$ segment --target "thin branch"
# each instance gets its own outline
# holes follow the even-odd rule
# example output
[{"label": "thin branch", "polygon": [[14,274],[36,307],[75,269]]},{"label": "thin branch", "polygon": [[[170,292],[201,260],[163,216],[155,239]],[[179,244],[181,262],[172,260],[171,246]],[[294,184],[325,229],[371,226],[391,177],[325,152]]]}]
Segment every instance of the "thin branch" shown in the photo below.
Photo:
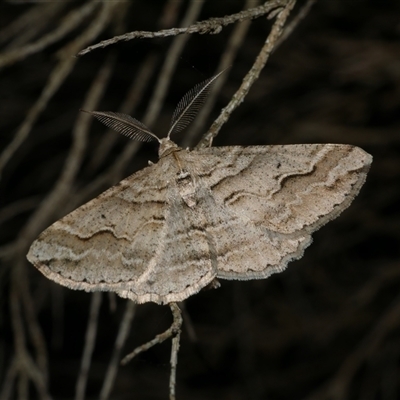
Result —
[{"label": "thin branch", "polygon": [[170,392],[170,400],[175,400],[176,384],[176,374],[178,358],[178,354],[180,343],[181,327],[183,322],[182,317],[181,311],[179,307],[176,303],[171,303],[170,306],[173,316],[173,323],[171,327],[173,327],[175,334],[172,339],[171,356],[170,360],[171,364],[170,380],[169,384]]},{"label": "thin branch", "polygon": [[27,113],[27,116],[15,134],[13,139],[0,155],[0,179],[4,168],[14,154],[24,142],[27,138],[34,124],[46,107],[49,101],[57,91],[71,71],[76,61],[72,58],[60,61],[58,65],[53,70],[39,98]]},{"label": "thin branch", "polygon": [[[144,124],[151,124],[159,114],[171,81],[173,73],[176,67],[177,63],[185,45],[191,36],[181,36],[174,39],[167,53],[164,64],[160,72],[158,80],[153,93],[152,100],[146,113],[144,120]],[[183,26],[187,25],[196,20],[204,4],[204,0],[199,0],[190,2],[187,10],[181,24]]]},{"label": "thin branch", "polygon": [[71,43],[67,45],[64,52],[64,56],[53,70],[39,98],[28,112],[27,116],[16,133],[13,139],[0,155],[0,180],[4,168],[13,155],[24,142],[27,138],[34,124],[45,109],[48,103],[71,72],[77,60],[71,56],[86,43],[92,40],[98,35],[111,18],[112,14],[112,10],[116,3],[112,2],[105,2],[97,17],[82,34]]},{"label": "thin branch", "polygon": [[[117,161],[108,172],[111,181],[115,181],[121,177],[122,172],[140,147],[140,144],[132,142],[127,145]],[[167,80],[164,76],[163,79],[159,79],[154,90],[143,120],[146,125],[152,127],[152,126],[159,115],[151,111],[154,103],[160,101],[160,95],[163,87],[167,87],[166,84]],[[170,71],[172,66],[176,66],[176,62],[172,62],[171,56],[167,55],[164,65],[169,64],[169,66],[164,69]],[[174,56],[178,58],[180,53],[179,51],[180,45],[175,48],[173,45],[169,50]],[[190,7],[190,8],[187,14],[187,18],[193,17],[197,7]],[[172,73],[169,78],[171,80]]]},{"label": "thin branch", "polygon": [[290,22],[285,28],[282,34],[276,43],[273,51],[277,51],[275,50],[290,36],[301,21],[307,16],[311,9],[312,5],[318,0],[307,0],[307,2],[300,10],[297,14]]},{"label": "thin branch", "polygon": [[7,400],[11,399],[12,391],[13,391],[14,383],[16,379],[18,371],[18,364],[16,359],[16,355],[15,354],[4,376],[3,385],[0,392],[0,400]]},{"label": "thin branch", "polygon": [[52,332],[50,345],[53,350],[61,350],[63,345],[64,339],[64,314],[65,310],[64,293],[64,288],[59,286],[60,285],[52,284],[50,286],[51,311],[51,315],[52,327],[51,332]]},{"label": "thin branch", "polygon": [[181,311],[177,303],[171,303],[169,304],[173,317],[173,321],[169,329],[157,336],[152,340],[138,347],[131,353],[124,357],[121,364],[125,365],[136,356],[156,345],[159,344],[172,337],[171,355],[170,362],[171,366],[169,386],[169,396],[170,400],[175,400],[176,386],[176,374],[181,330],[182,322],[182,316]]},{"label": "thin branch", "polygon": [[[140,147],[140,143],[134,142],[129,142],[116,162],[102,174],[95,179],[91,184],[84,188],[80,195],[74,199],[74,202],[70,206],[72,209],[82,202],[77,199],[87,199],[89,195],[96,192],[101,188],[114,183],[121,178],[122,172]],[[143,121],[146,125],[151,127],[159,115],[154,113],[153,102],[160,102],[161,92],[169,85],[166,86],[167,79],[161,74],[162,79],[159,79],[154,90],[146,112]],[[163,70],[171,70],[171,66],[176,66],[176,62],[172,62],[172,57],[168,54],[172,54],[178,59],[180,52],[172,45],[167,55],[164,65],[168,65],[168,67],[163,67]],[[191,8],[187,14],[187,18],[192,18],[197,7]],[[154,59],[154,69],[156,64]]]},{"label": "thin branch", "polygon": [[[153,52],[146,57],[141,66],[127,93],[126,97],[118,111],[122,113],[132,115],[134,112],[145,91],[156,68],[159,55]],[[118,135],[110,129],[103,134],[99,144],[95,150],[91,154],[92,157],[88,166],[88,171],[93,172],[98,168],[107,156],[112,148],[113,144],[118,140]],[[84,189],[78,196],[80,198],[76,200],[75,204],[80,204],[92,193],[94,193]]]},{"label": "thin branch", "polygon": [[47,390],[46,382],[44,381],[42,373],[36,365],[31,358],[28,353],[24,353],[22,358],[19,360],[20,362],[19,379],[22,384],[19,388],[23,394],[20,398],[24,400],[30,397],[24,394],[28,392],[28,378],[33,382],[38,392],[40,400],[51,400],[51,396],[49,394]]},{"label": "thin branch", "polygon": [[[84,156],[84,152],[87,144],[87,138],[90,121],[90,116],[82,113],[78,118],[73,131],[73,143],[66,160],[61,174],[53,189],[43,201],[41,205],[28,222],[21,232],[19,240],[19,245],[21,249],[26,248],[35,236],[52,218],[55,211],[59,209],[60,204],[65,201],[65,196],[71,191],[71,186],[78,171]],[[94,108],[98,102],[102,95],[109,78],[114,62],[113,56],[106,61],[98,74],[93,81],[91,88],[89,89],[85,103],[85,107],[90,108]]]},{"label": "thin branch", "polygon": [[99,398],[101,400],[105,400],[109,399],[115,380],[117,373],[122,349],[126,341],[128,335],[130,331],[132,321],[135,314],[136,308],[136,303],[128,300],[127,299],[125,312],[120,324],[119,331],[115,342],[112,356],[109,364],[107,370],[103,383]]},{"label": "thin branch", "polygon": [[[214,107],[217,97],[226,80],[228,79],[229,74],[223,74],[214,84],[211,89],[206,101],[196,118],[185,135],[181,146],[184,148],[193,145],[195,139],[204,128],[209,115]],[[222,56],[214,74],[214,75],[218,72],[226,69],[233,64],[233,62],[244,40],[251,24],[251,20],[245,20],[235,26],[227,44],[226,49]],[[258,0],[246,0],[245,8],[254,7],[258,2]]]},{"label": "thin branch", "polygon": [[284,9],[280,11],[272,28],[270,33],[267,38],[264,45],[256,59],[252,67],[244,79],[241,86],[232,98],[229,104],[221,111],[220,116],[216,119],[207,133],[203,137],[199,144],[195,147],[202,148],[211,146],[213,140],[217,135],[223,124],[227,122],[233,112],[243,101],[252,86],[258,78],[261,71],[264,67],[277,41],[283,32],[283,28],[288,17],[296,2],[296,0],[289,0]]},{"label": "thin branch", "polygon": [[92,295],[90,310],[85,340],[84,350],[81,363],[81,366],[76,385],[75,400],[83,400],[85,396],[86,385],[91,362],[91,360],[96,340],[97,328],[98,322],[98,318],[102,297],[102,292],[94,292]]},{"label": "thin branch", "polygon": [[[161,55],[159,51],[154,51],[147,55],[133,81],[124,101],[121,106],[117,111],[126,114],[133,115],[136,108],[144,93],[157,66],[157,63]],[[100,143],[94,152],[88,168],[89,172],[96,170],[110,151],[113,144],[117,141],[118,135],[115,135],[115,132],[109,130],[103,137]],[[167,27],[173,26],[178,18],[180,8],[182,0],[168,0],[165,5],[158,23],[160,29]],[[90,192],[84,191],[84,193],[80,193],[80,200],[74,204],[81,204],[84,199],[88,198]],[[167,57],[168,60],[168,52]]]},{"label": "thin branch", "polygon": [[153,38],[173,36],[184,34],[190,34],[194,33],[205,34],[217,34],[221,32],[222,28],[231,24],[249,19],[255,19],[263,16],[275,8],[284,7],[286,4],[286,0],[276,0],[272,1],[269,1],[258,7],[220,18],[211,18],[207,20],[197,22],[194,24],[187,27],[167,29],[154,32],[148,31],[135,31],[121,35],[115,37],[98,43],[88,47],[80,51],[76,56],[82,56],[98,48],[103,48],[121,41],[129,41],[138,38]]},{"label": "thin branch", "polygon": [[18,215],[22,213],[26,212],[36,207],[40,201],[39,196],[31,196],[26,198],[18,200],[3,207],[0,211],[0,225],[9,220],[14,218]]},{"label": "thin branch", "polygon": [[65,17],[64,21],[53,31],[39,39],[37,42],[29,43],[25,46],[14,49],[4,53],[0,57],[0,68],[14,63],[27,57],[28,56],[44,50],[46,48],[57,41],[65,37],[70,32],[82,23],[95,9],[99,7],[99,3],[94,0],[91,2],[86,4],[77,10],[73,11]]},{"label": "thin branch", "polygon": [[42,370],[39,369],[31,358],[26,347],[26,338],[21,309],[20,293],[22,292],[21,286],[21,278],[23,266],[23,262],[20,260],[13,266],[11,279],[10,304],[11,318],[15,342],[15,350],[18,373],[17,378],[17,389],[19,398],[26,398],[29,379],[33,382],[41,399],[46,400],[50,399],[47,389],[47,385],[45,377]]},{"label": "thin branch", "polygon": [[44,383],[47,388],[48,382],[48,358],[46,342],[39,323],[29,285],[27,274],[19,274],[19,294],[21,298],[24,311],[24,314],[31,340],[34,346],[36,353],[36,361],[43,378]]},{"label": "thin branch", "polygon": [[170,327],[166,331],[161,334],[157,335],[154,339],[138,347],[132,352],[124,357],[121,362],[122,365],[126,365],[130,361],[139,354],[149,349],[154,346],[163,342],[171,337],[175,336],[180,330],[182,323],[182,318],[180,309],[176,303],[170,303],[169,305],[171,309],[173,317],[173,322]]},{"label": "thin branch", "polygon": [[6,49],[11,49],[22,45],[46,29],[51,22],[54,21],[54,18],[58,18],[61,11],[65,8],[66,4],[65,2],[53,2],[49,3],[45,3],[39,4],[34,7],[29,9],[17,19],[5,27],[0,32],[0,43],[3,43],[11,39],[11,42],[7,44]]},{"label": "thin branch", "polygon": [[[131,160],[133,156],[140,148],[140,144],[136,142],[129,142],[123,152],[115,163],[101,175],[94,180],[90,185],[85,188],[80,197],[81,198],[87,198],[88,193],[93,193],[97,191],[108,184],[114,184],[121,176],[123,171]],[[162,77],[158,80],[148,107],[144,117],[143,121],[147,126],[151,127],[158,116],[154,111],[153,104],[160,101],[162,91],[164,91],[168,86],[166,77],[161,72],[160,77]],[[172,62],[171,54],[178,59],[180,53],[179,49],[180,45],[175,48],[172,44],[164,64],[163,71],[171,71],[169,78],[170,80],[172,76],[171,66],[176,66],[176,62]],[[197,7],[189,9],[187,16],[188,18],[192,18]],[[71,207],[79,204],[79,202],[75,202]],[[161,107],[158,107],[158,114]]]}]

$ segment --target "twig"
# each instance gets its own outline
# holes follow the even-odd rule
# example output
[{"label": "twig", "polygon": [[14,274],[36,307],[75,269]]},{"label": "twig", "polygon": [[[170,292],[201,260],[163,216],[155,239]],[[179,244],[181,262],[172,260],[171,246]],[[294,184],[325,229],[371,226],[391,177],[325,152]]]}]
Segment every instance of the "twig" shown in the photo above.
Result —
[{"label": "twig", "polygon": [[59,63],[53,70],[39,98],[38,99],[28,112],[25,119],[15,134],[13,139],[0,155],[0,179],[4,168],[14,154],[27,138],[34,124],[46,107],[49,101],[59,88],[66,78],[72,69],[75,62],[74,58],[70,58],[59,62]]},{"label": "twig", "polygon": [[54,20],[65,7],[67,3],[61,2],[46,3],[38,4],[34,8],[30,8],[17,19],[0,31],[0,43],[3,43],[9,40],[14,39],[9,43],[7,44],[6,49],[11,49],[20,46],[39,34],[39,33],[47,28],[49,23]]},{"label": "twig", "polygon": [[89,318],[87,328],[85,340],[84,351],[82,358],[80,371],[78,377],[76,385],[75,400],[83,400],[85,396],[86,385],[93,352],[95,344],[96,338],[99,311],[101,303],[102,297],[102,292],[94,292],[92,295]]},{"label": "twig", "polygon": [[[119,112],[131,115],[133,114],[137,105],[142,98],[144,92],[156,68],[159,59],[161,55],[160,52],[154,50],[147,55],[129,89],[125,99],[118,111]],[[110,151],[113,144],[117,141],[118,137],[113,130],[108,130],[101,141],[93,155],[88,168],[89,172],[93,172],[102,162]],[[173,0],[168,0],[164,7],[164,11],[161,15],[158,25],[162,28],[172,26],[178,18],[181,1]],[[87,199],[91,192],[85,191],[78,196],[80,199],[74,204],[81,204],[83,200]]]},{"label": "twig", "polygon": [[122,365],[126,365],[130,361],[139,354],[149,349],[154,346],[163,342],[169,338],[175,335],[180,329],[182,323],[181,312],[177,304],[175,303],[170,303],[169,305],[171,309],[173,316],[173,322],[170,327],[164,332],[162,334],[156,335],[156,337],[150,341],[136,348],[135,350],[124,357],[121,362]]},{"label": "twig", "polygon": [[179,348],[180,333],[181,333],[182,318],[181,311],[179,307],[176,303],[170,303],[169,305],[172,311],[173,321],[170,327],[166,331],[161,334],[157,335],[154,339],[138,347],[131,353],[124,357],[120,364],[125,365],[136,356],[141,353],[149,349],[154,346],[163,342],[171,337],[173,338],[172,342],[171,355],[171,366],[170,381],[169,385],[170,389],[170,400],[175,399],[176,372],[177,364],[177,356]]},{"label": "twig", "polygon": [[[228,77],[227,73],[220,76],[213,85],[205,103],[199,112],[196,118],[191,125],[183,140],[182,145],[183,148],[193,145],[195,139],[204,128],[208,117],[214,106],[218,95]],[[231,66],[245,38],[251,24],[251,20],[246,20],[235,26],[227,44],[226,49],[222,56],[214,74]],[[258,2],[258,0],[246,0],[245,8],[254,7]]]},{"label": "twig", "polygon": [[[163,69],[164,73],[160,73],[160,79],[158,80],[144,117],[143,121],[147,126],[151,127],[154,122],[157,118],[161,107],[159,106],[164,97],[162,94],[166,89],[172,76],[172,67],[176,66],[176,61],[173,61],[172,55],[177,60],[179,56],[179,49],[180,45],[177,47],[171,46],[171,56],[168,56],[164,65],[168,65]],[[131,160],[133,156],[139,149],[141,145],[140,143],[131,141],[127,145],[122,153],[114,164],[88,186],[84,190],[84,191],[80,197],[84,198],[88,195],[86,194],[95,192],[100,188],[108,184],[113,184],[121,178],[122,172]],[[194,18],[197,8],[202,3],[193,2],[194,6],[190,7],[187,14],[187,20]],[[158,103],[157,107],[152,105]],[[167,76],[163,76],[165,72]],[[80,204],[76,202],[75,204]]]},{"label": "twig", "polygon": [[19,274],[19,280],[18,284],[20,297],[22,301],[23,309],[31,340],[34,346],[36,353],[36,361],[43,378],[44,383],[47,388],[48,382],[48,358],[45,338],[44,337],[35,311],[34,304],[29,285],[28,279],[26,274]]},{"label": "twig", "polygon": [[[65,196],[70,192],[72,184],[78,171],[83,158],[87,142],[88,129],[91,121],[85,114],[81,114],[78,118],[73,131],[73,143],[66,160],[61,174],[53,189],[44,200],[21,232],[19,240],[19,245],[21,249],[25,249],[35,236],[53,217],[55,211],[59,209],[60,204],[65,201]],[[100,71],[94,80],[87,96],[85,106],[90,109],[94,107],[98,102],[102,95],[105,87],[109,79],[113,64],[113,58],[109,58],[104,64]]]},{"label": "twig", "polygon": [[258,7],[220,18],[211,18],[207,20],[197,22],[194,24],[187,27],[167,29],[154,32],[148,31],[135,31],[111,38],[88,47],[80,51],[76,56],[82,56],[98,48],[103,48],[121,41],[127,41],[139,38],[153,38],[173,36],[184,34],[190,34],[194,33],[205,34],[217,34],[221,32],[222,28],[231,24],[248,19],[256,19],[268,13],[272,10],[286,5],[286,0],[275,0],[273,1],[269,1]]},{"label": "twig", "polygon": [[116,3],[112,2],[105,2],[97,17],[90,25],[80,36],[67,46],[65,51],[64,56],[53,70],[39,98],[28,112],[27,116],[15,134],[14,138],[4,150],[0,156],[0,180],[1,178],[2,170],[17,150],[27,138],[33,125],[39,117],[46,107],[49,101],[57,91],[72,70],[77,60],[71,56],[86,43],[90,41],[99,34],[104,27],[109,21],[112,15],[112,10]]},{"label": "twig", "polygon": [[117,308],[117,297],[118,297],[116,293],[112,292],[107,292],[108,297],[109,311],[110,312],[114,314]]},{"label": "twig", "polygon": [[[118,112],[131,115],[133,114],[148,85],[157,65],[158,56],[154,51],[146,57],[141,66],[127,93],[126,97],[118,111]],[[88,168],[88,172],[92,173],[98,168],[107,156],[112,148],[113,144],[117,141],[120,136],[115,133],[115,131],[108,129],[102,136],[99,144],[95,150],[91,155],[91,159]],[[93,188],[84,188],[78,195],[76,201],[74,197],[74,204],[80,204],[90,196],[93,192]]]},{"label": "twig", "polygon": [[52,331],[50,347],[54,350],[61,350],[63,345],[64,339],[64,304],[64,288],[55,284],[50,285],[51,311]]},{"label": "twig", "polygon": [[18,368],[17,362],[16,360],[16,356],[14,356],[5,374],[3,382],[3,385],[0,392],[0,400],[7,400],[11,399],[12,390],[14,385],[14,382],[17,376]]},{"label": "twig", "polygon": [[181,6],[182,6],[183,1],[181,0],[168,0],[165,4],[161,16],[159,23],[159,25],[160,29],[169,27],[174,26],[176,22],[179,15],[179,11]]},{"label": "twig", "polygon": [[93,1],[86,4],[77,10],[72,11],[56,29],[43,37],[36,42],[27,44],[23,47],[17,48],[5,53],[0,56],[0,68],[15,63],[15,62],[23,59],[28,56],[41,51],[57,41],[65,37],[70,32],[82,23],[82,21],[90,15],[99,5],[98,1]]},{"label": "twig", "polygon": [[[169,85],[169,81],[172,77],[172,69],[176,66],[176,62],[182,49],[182,45],[185,41],[176,40],[172,45],[170,49],[169,58],[167,55],[163,68],[164,73],[169,72],[169,76],[165,77],[162,72],[153,92],[152,96],[143,119],[144,124],[150,127],[153,125],[160,112],[162,103],[164,99],[166,90]],[[113,180],[115,180],[121,176],[123,170],[130,161],[132,157],[140,147],[140,144],[132,142],[128,144],[116,163],[113,165]],[[186,21],[190,21],[196,18],[202,4],[202,1],[191,2],[189,9],[184,18]]]},{"label": "twig", "polygon": [[[32,380],[41,398],[45,400],[49,398],[46,385],[46,368],[47,362],[45,354],[43,350],[43,340],[36,320],[36,316],[30,304],[29,294],[23,292],[27,289],[21,286],[24,280],[23,273],[23,269],[26,262],[24,257],[25,249],[29,244],[33,237],[40,229],[41,225],[48,217],[49,210],[42,206],[36,214],[36,218],[30,220],[20,234],[15,247],[13,257],[14,262],[13,269],[12,280],[14,284],[12,287],[10,305],[14,323],[14,332],[16,339],[16,350],[18,365],[18,388],[19,398],[25,398],[28,379]],[[26,347],[25,330],[21,320],[20,312],[20,298],[24,300],[25,311],[28,318],[30,333],[37,350],[38,363],[40,364],[40,368],[37,367],[28,354]],[[53,95],[56,89],[72,68],[74,62],[72,58],[68,58],[60,63],[62,74],[60,74],[60,70],[53,71],[54,82],[50,87]],[[62,177],[71,178],[76,172],[77,166],[72,165],[75,160],[70,160],[71,166],[64,171],[59,184],[60,189],[55,189],[53,196],[58,196],[67,186],[68,179],[63,181]],[[70,153],[71,157],[75,157],[79,160],[79,155],[84,147],[84,136],[81,135],[81,129],[76,129],[76,139]],[[81,37],[79,43],[85,40],[98,30],[104,24],[95,24],[96,28],[95,31],[91,26]],[[42,95],[39,101],[43,107],[50,98],[48,90],[46,96]],[[98,21],[106,21],[109,16],[104,10],[99,16]],[[34,108],[34,120],[40,113],[40,107]],[[30,127],[33,122],[28,116],[28,123],[25,122],[25,128]]]},{"label": "twig", "polygon": [[308,14],[310,10],[313,5],[317,0],[307,0],[307,2],[300,10],[297,14],[290,22],[285,28],[282,34],[278,40],[277,41],[273,50],[274,51],[290,36],[298,25]]},{"label": "twig", "polygon": [[171,368],[169,388],[170,388],[170,400],[175,400],[176,374],[177,365],[178,359],[178,354],[180,342],[180,338],[182,322],[182,316],[181,311],[179,307],[176,303],[170,303],[170,307],[173,315],[173,322],[171,326],[172,332],[174,335],[172,340],[171,355]]},{"label": "twig", "polygon": [[265,65],[277,41],[282,34],[284,25],[288,17],[296,2],[296,0],[288,0],[284,9],[280,11],[272,28],[270,33],[267,38],[264,45],[247,75],[243,80],[242,84],[228,105],[221,111],[220,116],[216,119],[207,133],[203,137],[200,142],[196,147],[198,148],[202,148],[211,146],[213,140],[217,135],[223,124],[225,124],[234,110],[241,104],[252,86],[257,79],[261,71]]},{"label": "twig", "polygon": [[118,334],[115,342],[112,356],[109,364],[107,370],[102,387],[99,398],[101,400],[107,400],[109,397],[114,384],[118,369],[120,357],[121,352],[130,331],[132,321],[135,314],[136,308],[136,303],[128,300],[127,299],[125,312],[120,324]]},{"label": "twig", "polygon": [[[145,125],[150,126],[155,120],[157,115],[159,115],[161,107],[164,101],[172,76],[173,72],[175,69],[181,53],[190,36],[186,35],[177,37],[174,39],[167,53],[164,64],[161,71],[152,97],[153,100],[149,106],[145,117],[143,121]],[[182,26],[186,26],[196,20],[201,10],[205,0],[199,0],[188,3],[189,5],[185,15],[181,23]]]},{"label": "twig", "polygon": [[26,212],[36,207],[40,201],[39,196],[32,196],[23,199],[17,200],[14,202],[3,207],[0,211],[0,225],[22,213]]},{"label": "twig", "polygon": [[27,391],[29,379],[33,382],[41,399],[45,400],[50,399],[47,389],[46,379],[43,373],[36,365],[29,355],[26,346],[26,337],[22,318],[20,294],[22,291],[21,286],[21,280],[23,264],[22,260],[18,260],[12,268],[10,299],[11,318],[15,341],[15,350],[18,374],[17,377],[17,384],[18,398],[27,398]]},{"label": "twig", "polygon": [[[69,206],[69,210],[74,208],[88,198],[94,193],[98,192],[99,189],[110,184],[114,184],[121,178],[122,172],[135,154],[141,148],[141,143],[131,141],[125,148],[114,164],[109,167],[106,171],[94,180],[77,195]],[[136,87],[132,86],[132,91],[125,103],[120,111],[126,113],[131,113],[137,101],[146,88],[146,83],[149,81],[153,71],[156,67],[158,56],[150,54],[145,61],[141,69],[142,74],[139,74],[138,78],[144,78],[140,82],[140,86]],[[150,127],[159,115],[149,111],[155,109],[154,103],[159,101],[160,90],[159,85],[165,86],[165,78],[159,80],[156,85],[143,120]],[[104,146],[112,141],[114,139],[110,139],[104,142]],[[111,137],[118,138],[114,131]],[[175,57],[179,56],[175,51]],[[167,2],[166,7],[169,7]],[[132,96],[133,100],[129,97]]]}]

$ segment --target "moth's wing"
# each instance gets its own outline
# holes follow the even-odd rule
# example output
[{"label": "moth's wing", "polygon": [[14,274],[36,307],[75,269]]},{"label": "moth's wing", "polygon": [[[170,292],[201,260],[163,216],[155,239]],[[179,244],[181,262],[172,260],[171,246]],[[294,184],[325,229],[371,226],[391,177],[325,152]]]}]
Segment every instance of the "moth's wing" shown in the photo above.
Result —
[{"label": "moth's wing", "polygon": [[[183,266],[177,263],[171,267],[165,263],[160,269],[159,256],[164,252],[171,252],[170,248],[165,249],[173,239],[168,231],[170,223],[171,213],[168,202],[168,165],[160,159],[159,163],[137,172],[55,223],[41,233],[37,240],[32,244],[27,257],[44,275],[58,283],[73,289],[114,291],[122,296],[138,302],[154,301],[158,303],[183,300],[193,290],[197,291],[213,279],[216,273],[215,268],[213,274],[208,265],[191,279],[185,273],[183,278],[176,279],[176,271]],[[158,274],[148,273],[156,269]],[[171,256],[171,261],[177,261]],[[169,279],[172,272],[173,279]]]},{"label": "moth's wing", "polygon": [[[165,303],[181,301],[198,292],[215,278],[217,274],[217,258],[212,241],[204,227],[204,216],[201,198],[198,207],[190,208],[184,201],[176,185],[174,175],[170,174],[171,178],[166,194],[168,207],[165,216],[165,228],[163,237],[159,242],[155,253],[146,270],[135,283],[135,291],[139,287],[145,287],[145,292],[141,293],[141,302],[152,301]],[[124,290],[117,293],[123,297],[129,297],[132,289],[128,288]],[[175,159],[168,171],[178,170]]]},{"label": "moth's wing", "polygon": [[311,242],[311,233],[340,214],[351,202],[357,194],[364,182],[372,160],[371,156],[358,147],[347,145],[321,144],[239,147],[214,147],[197,151],[197,157],[208,161],[204,164],[198,163],[196,172],[204,185],[210,189],[215,206],[218,211],[213,217],[218,219],[211,228],[214,232],[218,256],[218,277],[229,279],[244,279],[265,278],[273,273],[282,271],[290,260],[301,258],[304,250]]}]

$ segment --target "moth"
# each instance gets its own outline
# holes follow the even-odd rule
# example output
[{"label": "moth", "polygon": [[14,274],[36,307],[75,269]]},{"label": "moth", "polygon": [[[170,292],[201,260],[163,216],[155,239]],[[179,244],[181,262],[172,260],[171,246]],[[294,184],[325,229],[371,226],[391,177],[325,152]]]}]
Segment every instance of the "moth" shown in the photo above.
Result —
[{"label": "moth", "polygon": [[170,138],[171,134],[181,131],[193,120],[218,74],[196,86],[183,97],[176,107],[167,137],[160,139],[142,123],[128,115],[111,112],[87,111],[107,126],[133,139],[159,142],[159,161],[135,173],[53,224],[41,233],[31,246],[26,258],[48,278],[69,288],[90,291],[110,291],[139,303],[149,302],[166,303],[181,301],[198,292],[217,278],[243,280],[268,278],[271,274],[283,271],[289,262],[302,257],[304,250],[312,241],[311,234],[346,209],[362,187],[373,157],[356,146],[344,144],[319,144],[211,147],[192,151],[180,148]]}]

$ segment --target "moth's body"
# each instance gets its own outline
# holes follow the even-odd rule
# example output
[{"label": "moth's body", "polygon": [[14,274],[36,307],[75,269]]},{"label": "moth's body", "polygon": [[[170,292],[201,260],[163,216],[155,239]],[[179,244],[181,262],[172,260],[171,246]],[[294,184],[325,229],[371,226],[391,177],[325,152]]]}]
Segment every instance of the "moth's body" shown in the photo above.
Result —
[{"label": "moth's body", "polygon": [[110,290],[140,303],[150,301],[161,303],[180,301],[197,292],[216,278],[235,279],[265,278],[284,269],[289,261],[301,257],[305,248],[311,243],[311,233],[336,216],[348,206],[363,184],[371,159],[369,155],[357,147],[346,145],[307,145],[235,147],[213,147],[196,151],[183,150],[167,139],[160,147],[160,158],[158,162],[132,175],[46,229],[33,244],[27,258],[47,276],[59,283],[74,289],[97,290]]},{"label": "moth's body", "polygon": [[70,288],[90,291],[108,290],[140,303],[149,301],[168,303],[184,300],[218,278],[247,280],[265,278],[286,268],[288,262],[301,257],[305,248],[311,243],[311,233],[338,215],[349,205],[364,183],[372,157],[361,149],[350,145],[314,144],[280,146],[228,147],[213,147],[193,151],[183,150],[169,139],[171,133],[181,131],[192,121],[208,90],[220,73],[198,85],[184,96],[176,107],[167,137],[161,140],[143,124],[128,115],[112,112],[90,111],[92,115],[109,127],[131,138],[144,141],[159,140],[159,162],[137,172],[47,228],[32,245],[27,258],[47,277]]}]

